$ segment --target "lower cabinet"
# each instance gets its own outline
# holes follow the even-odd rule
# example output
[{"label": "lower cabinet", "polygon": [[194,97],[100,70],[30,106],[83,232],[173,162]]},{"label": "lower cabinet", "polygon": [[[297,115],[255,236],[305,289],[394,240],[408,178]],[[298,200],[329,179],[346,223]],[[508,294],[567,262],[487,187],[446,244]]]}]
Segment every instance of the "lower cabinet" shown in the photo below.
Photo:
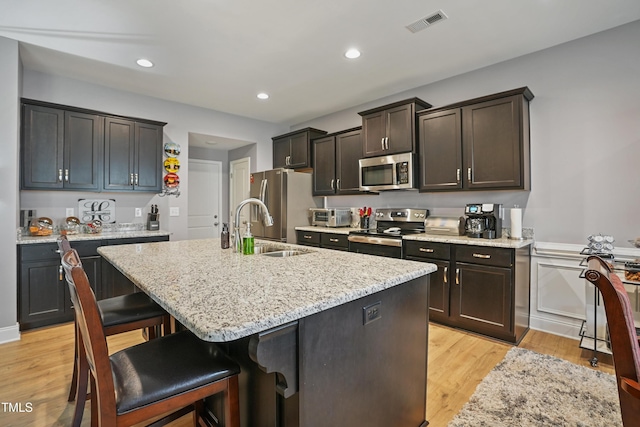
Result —
[{"label": "lower cabinet", "polygon": [[337,250],[348,251],[348,234],[324,232],[296,230],[297,244],[302,245],[318,247]]},{"label": "lower cabinet", "polygon": [[432,275],[430,291],[430,320],[447,325],[464,329],[513,343],[519,343],[529,328],[530,258],[530,247],[516,249],[466,245],[454,245],[415,241],[405,241],[406,259],[420,260],[438,265],[438,271]]},{"label": "lower cabinet", "polygon": [[[21,331],[70,321],[74,316],[68,289],[56,243],[18,244],[18,319]],[[132,243],[145,243],[153,241],[169,240],[168,236],[161,237],[124,239],[77,241],[71,243],[72,247],[77,250],[91,285],[97,298],[102,299],[134,292],[138,289],[126,278],[100,256],[97,251],[98,247],[106,245]]]}]

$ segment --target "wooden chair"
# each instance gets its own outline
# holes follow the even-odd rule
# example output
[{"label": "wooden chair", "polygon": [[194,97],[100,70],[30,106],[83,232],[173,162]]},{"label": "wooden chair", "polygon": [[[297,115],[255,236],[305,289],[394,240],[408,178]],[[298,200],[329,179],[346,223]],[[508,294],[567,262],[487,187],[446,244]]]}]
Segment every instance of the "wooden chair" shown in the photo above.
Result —
[{"label": "wooden chair", "polygon": [[[150,340],[156,338],[161,327],[166,335],[170,330],[170,315],[142,291],[134,294],[119,296],[98,301],[98,310],[100,314],[105,335],[109,336],[134,330],[148,328],[148,336]],[[91,397],[87,395],[89,367],[85,366],[80,370],[80,357],[84,351],[79,340],[79,329],[76,321],[75,328],[75,339],[74,362],[72,378],[68,399],[70,402],[77,399],[72,423],[72,427],[80,427],[86,399]],[[61,236],[58,240],[58,246],[61,257],[72,248],[66,236]]]},{"label": "wooden chair", "polygon": [[153,425],[163,425],[194,409],[194,424],[198,424],[203,413],[202,399],[217,393],[224,393],[224,427],[240,427],[239,412],[238,376],[240,370],[238,364],[225,355],[215,344],[202,341],[188,331],[184,331],[158,338],[126,349],[109,356],[101,317],[95,297],[76,251],[72,249],[63,254],[62,261],[76,315],[80,338],[86,357],[80,357],[81,363],[87,363],[91,372],[91,406],[92,426],[112,427],[133,425],[172,412],[161,420],[155,421]]},{"label": "wooden chair", "polygon": [[598,287],[602,295],[604,303],[618,387],[618,391],[623,423],[624,427],[640,426],[640,386],[638,382],[640,373],[640,346],[634,323],[634,319],[629,298],[624,286],[617,274],[613,273],[605,262],[597,256],[589,256],[588,261],[588,269],[585,274],[586,279]]}]

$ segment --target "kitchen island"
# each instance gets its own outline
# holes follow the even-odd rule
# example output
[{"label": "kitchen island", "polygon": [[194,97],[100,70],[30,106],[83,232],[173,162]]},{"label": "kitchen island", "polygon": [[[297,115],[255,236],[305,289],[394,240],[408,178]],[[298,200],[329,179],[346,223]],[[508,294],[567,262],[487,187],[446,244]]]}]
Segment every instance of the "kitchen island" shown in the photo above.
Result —
[{"label": "kitchen island", "polygon": [[[247,256],[220,249],[220,239],[207,239],[117,246],[100,248],[99,253],[201,339],[220,343],[241,365],[241,398],[242,426],[306,427],[367,425],[372,426],[425,426],[428,322],[428,275],[437,268],[432,264],[281,244],[276,249],[298,250],[301,255],[274,258],[270,253]],[[219,403],[214,400],[210,406],[215,413]],[[257,241],[258,246],[274,245]]]}]

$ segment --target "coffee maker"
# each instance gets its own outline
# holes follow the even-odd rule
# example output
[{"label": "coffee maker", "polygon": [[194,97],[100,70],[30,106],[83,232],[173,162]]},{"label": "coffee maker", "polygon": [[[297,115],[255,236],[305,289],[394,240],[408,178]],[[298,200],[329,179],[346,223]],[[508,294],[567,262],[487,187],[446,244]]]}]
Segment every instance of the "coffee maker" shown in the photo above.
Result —
[{"label": "coffee maker", "polygon": [[467,204],[465,208],[465,213],[466,217],[465,224],[465,233],[468,237],[475,238],[485,238],[492,239],[501,237],[502,229],[502,204],[488,204]]}]

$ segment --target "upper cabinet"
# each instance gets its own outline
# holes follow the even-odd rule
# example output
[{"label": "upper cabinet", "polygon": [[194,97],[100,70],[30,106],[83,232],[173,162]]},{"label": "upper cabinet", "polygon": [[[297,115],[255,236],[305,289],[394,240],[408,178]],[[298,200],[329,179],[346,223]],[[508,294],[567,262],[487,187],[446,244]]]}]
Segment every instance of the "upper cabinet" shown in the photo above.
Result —
[{"label": "upper cabinet", "polygon": [[420,191],[430,191],[510,189],[530,190],[529,102],[534,96],[527,87],[463,102],[431,111],[418,113],[420,187]]},{"label": "upper cabinet", "polygon": [[328,132],[312,128],[303,129],[278,136],[272,138],[273,142],[273,168],[280,168],[299,169],[311,167],[311,154],[310,143],[312,139],[325,135]]},{"label": "upper cabinet", "polygon": [[125,119],[108,117],[105,122],[104,190],[127,191],[143,191],[156,192],[162,190],[162,126]]},{"label": "upper cabinet", "polygon": [[104,118],[97,115],[39,105],[24,104],[22,111],[22,141],[21,145],[22,165],[22,177],[21,184],[23,189],[57,189],[98,191],[100,184],[101,165],[100,158],[102,151]]},{"label": "upper cabinet", "polygon": [[22,111],[21,156],[21,189],[101,191],[106,190],[159,192],[162,188],[162,144],[164,123],[139,119],[112,116],[99,112],[30,100],[23,100]]},{"label": "upper cabinet", "polygon": [[407,152],[416,152],[416,112],[429,108],[432,106],[418,98],[409,99],[358,113],[362,116],[363,138],[363,157],[373,157],[383,155]]},{"label": "upper cabinet", "polygon": [[318,196],[352,194],[359,194],[359,160],[362,156],[362,128],[358,127],[312,140],[313,176],[313,195]]}]

